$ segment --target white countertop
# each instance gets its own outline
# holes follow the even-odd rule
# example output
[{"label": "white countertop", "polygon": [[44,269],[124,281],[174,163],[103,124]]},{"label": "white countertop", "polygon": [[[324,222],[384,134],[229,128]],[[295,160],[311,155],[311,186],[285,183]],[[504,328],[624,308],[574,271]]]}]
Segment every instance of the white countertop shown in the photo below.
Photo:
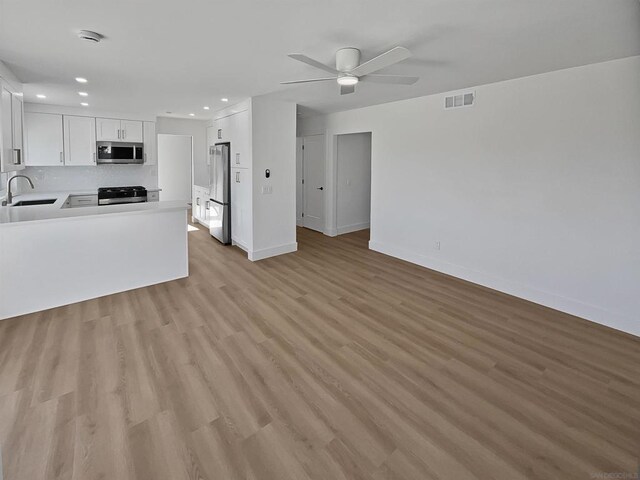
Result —
[{"label": "white countertop", "polygon": [[[20,194],[13,197],[13,203],[23,200],[56,199],[55,203],[44,205],[20,206],[14,207],[10,206],[0,207],[0,227],[19,224],[26,222],[34,222],[53,221],[61,219],[88,217],[116,214],[132,214],[150,212],[162,210],[177,210],[189,208],[188,202],[179,201],[165,201],[128,204],[93,206],[69,208],[62,208],[69,195],[88,195],[97,194],[97,191],[84,190],[82,191],[52,192],[44,192]],[[158,189],[148,189],[148,191],[158,191]]]}]

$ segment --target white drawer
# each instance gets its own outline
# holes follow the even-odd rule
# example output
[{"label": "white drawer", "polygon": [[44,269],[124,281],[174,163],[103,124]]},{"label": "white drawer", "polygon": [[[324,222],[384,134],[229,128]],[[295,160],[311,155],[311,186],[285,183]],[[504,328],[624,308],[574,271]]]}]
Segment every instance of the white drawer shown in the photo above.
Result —
[{"label": "white drawer", "polygon": [[157,191],[148,191],[147,194],[147,201],[150,202],[155,202],[159,201],[159,192]]},{"label": "white drawer", "polygon": [[69,197],[69,207],[74,208],[72,207],[93,206],[98,206],[98,199],[97,195],[73,195]]}]

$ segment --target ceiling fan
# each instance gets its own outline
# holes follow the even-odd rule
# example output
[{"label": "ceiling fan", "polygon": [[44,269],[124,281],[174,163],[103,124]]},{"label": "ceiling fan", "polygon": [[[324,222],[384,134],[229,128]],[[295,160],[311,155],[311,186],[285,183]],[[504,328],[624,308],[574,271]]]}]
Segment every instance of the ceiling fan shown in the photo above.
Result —
[{"label": "ceiling fan", "polygon": [[412,55],[408,49],[398,46],[366,62],[360,64],[361,53],[359,49],[350,47],[339,49],[336,53],[336,68],[331,67],[300,53],[288,54],[289,57],[328,72],[335,76],[329,77],[280,82],[283,84],[295,84],[336,80],[340,87],[340,95],[354,93],[356,84],[360,81],[389,84],[411,85],[418,81],[419,77],[413,76],[372,74],[377,71],[406,59]]}]

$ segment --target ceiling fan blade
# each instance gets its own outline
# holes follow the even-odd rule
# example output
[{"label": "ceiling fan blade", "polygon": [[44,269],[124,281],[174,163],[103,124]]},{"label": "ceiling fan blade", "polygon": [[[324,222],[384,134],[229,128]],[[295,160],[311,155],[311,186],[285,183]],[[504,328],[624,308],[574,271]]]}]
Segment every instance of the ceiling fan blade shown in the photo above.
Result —
[{"label": "ceiling fan blade", "polygon": [[306,83],[317,82],[333,80],[334,81],[338,78],[336,77],[325,77],[327,78],[306,79],[302,80],[288,81],[280,82],[280,84],[295,84]]},{"label": "ceiling fan blade", "polygon": [[350,94],[355,92],[355,85],[341,85],[340,88],[340,93],[341,95]]},{"label": "ceiling fan blade", "polygon": [[394,75],[390,75],[370,74],[359,78],[362,81],[374,83],[391,84],[411,85],[415,83],[419,80],[419,77],[414,76]]},{"label": "ceiling fan blade", "polygon": [[303,54],[297,53],[287,55],[291,58],[328,72],[330,73],[339,74],[340,72],[334,68],[330,66],[326,65]]},{"label": "ceiling fan blade", "polygon": [[388,51],[360,65],[349,72],[354,75],[359,76],[367,75],[381,69],[399,62],[408,58],[412,55],[410,51],[403,47],[396,47]]}]

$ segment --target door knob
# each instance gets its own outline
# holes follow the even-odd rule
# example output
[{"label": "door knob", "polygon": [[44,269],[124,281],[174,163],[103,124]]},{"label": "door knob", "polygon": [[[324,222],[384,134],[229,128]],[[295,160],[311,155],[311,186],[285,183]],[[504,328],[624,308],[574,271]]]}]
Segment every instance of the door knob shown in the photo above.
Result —
[{"label": "door knob", "polygon": [[325,188],[321,187],[317,187],[318,190],[322,190]]}]

